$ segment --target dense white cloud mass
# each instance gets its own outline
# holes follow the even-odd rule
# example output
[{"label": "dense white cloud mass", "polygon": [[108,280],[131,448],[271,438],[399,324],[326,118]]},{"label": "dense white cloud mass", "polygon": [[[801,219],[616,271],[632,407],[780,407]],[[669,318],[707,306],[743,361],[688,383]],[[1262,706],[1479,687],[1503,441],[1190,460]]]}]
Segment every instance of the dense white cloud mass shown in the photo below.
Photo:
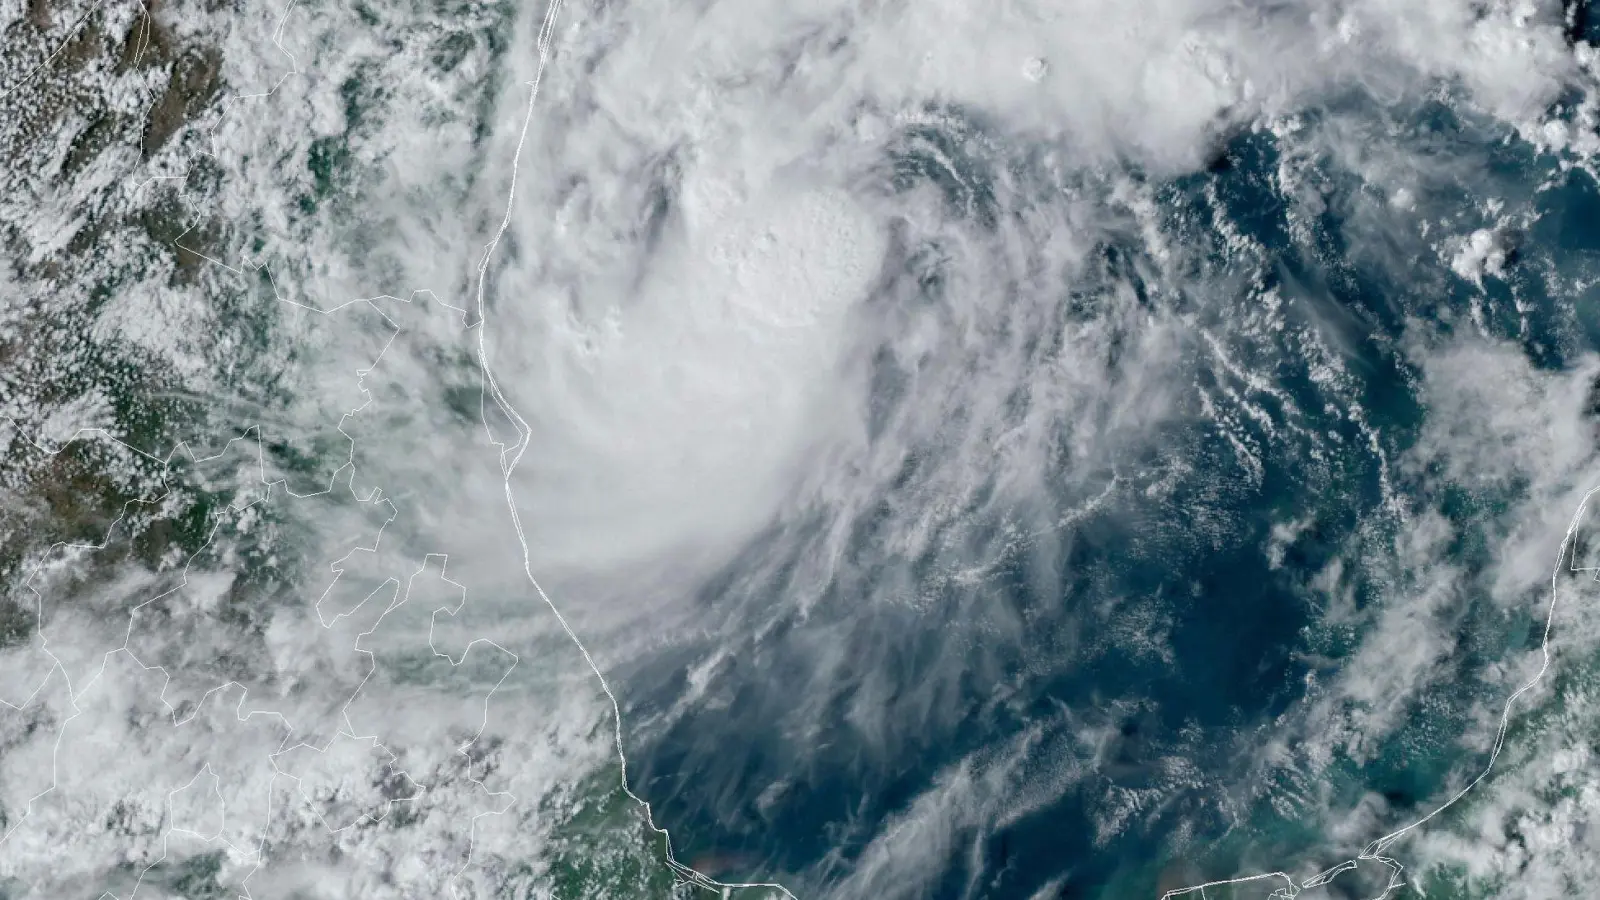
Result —
[{"label": "dense white cloud mass", "polygon": [[[1097,853],[1201,795],[1208,805],[1175,825],[1178,845],[1265,804],[1357,848],[1421,798],[1371,794],[1349,767],[1381,766],[1395,741],[1478,748],[1532,648],[1490,652],[1477,636],[1519,621],[1547,575],[1570,512],[1599,477],[1589,395],[1599,371],[1570,309],[1596,273],[1529,244],[1560,173],[1593,171],[1596,61],[1557,2],[1191,0],[567,2],[555,19],[548,69],[537,71],[543,5],[432,4],[203,11],[163,17],[170,41],[214,46],[227,99],[175,132],[171,147],[121,146],[64,188],[42,179],[0,202],[38,262],[91,230],[77,208],[163,190],[198,212],[193,240],[226,266],[95,309],[96,334],[167,358],[219,445],[232,427],[262,422],[268,479],[302,492],[326,485],[353,440],[342,492],[241,518],[171,610],[172,631],[125,631],[134,597],[164,590],[185,560],[137,561],[39,620],[67,690],[33,644],[0,649],[0,671],[45,689],[4,731],[0,803],[25,808],[47,758],[78,773],[8,846],[22,851],[0,874],[37,881],[59,839],[130,795],[139,827],[84,832],[59,883],[94,884],[131,837],[142,862],[230,843],[228,876],[263,895],[410,896],[443,889],[472,860],[498,889],[522,877],[519,845],[558,846],[559,816],[547,802],[604,765],[607,704],[522,571],[525,562],[616,681],[642,747],[708,720],[753,729],[748,745],[697,735],[679,773],[642,769],[653,784],[717,763],[706,793],[772,830],[830,764],[876,777],[980,719],[998,731],[898,784],[899,805],[840,816],[848,842],[785,874],[822,897],[927,897],[962,864],[976,886],[989,841],[1069,795],[1088,797],[1072,838]],[[1237,589],[1119,570],[1257,551],[1313,610],[1296,644],[1304,694],[1265,692],[1236,735],[1179,721],[1166,744],[1152,737],[1168,712],[1073,675],[1150,664],[1208,691],[1252,683],[1194,670],[1193,608]],[[170,695],[198,703],[223,678],[251,685],[298,739],[245,734],[223,716],[196,751],[118,723],[158,717],[161,693],[132,689],[158,659],[175,674]],[[248,623],[225,618],[247,565],[223,550],[257,543],[287,574]],[[224,802],[299,784],[298,813],[248,834],[209,806],[210,777]],[[119,415],[106,392],[52,404],[27,433],[54,442]],[[314,847],[334,819],[340,858],[306,852],[271,865],[241,849],[263,840]],[[460,663],[442,689],[406,676],[421,647]],[[230,742],[288,741],[270,765],[229,770]],[[418,797],[415,830],[341,830]],[[1184,754],[1198,744],[1226,747],[1247,771],[1219,773]],[[482,760],[457,760],[499,679]],[[437,591],[427,607],[386,604],[415,572]],[[1543,185],[1517,183],[1496,151],[1544,165]],[[475,274],[509,198],[509,214],[476,307]],[[302,310],[385,294],[413,301],[357,305],[332,321]],[[502,479],[515,417],[529,428],[507,493]],[[746,799],[741,764],[787,768]],[[478,365],[489,366],[516,416],[484,397]],[[230,331],[240,309],[258,310],[267,338]],[[124,3],[103,27],[120,41],[139,19]],[[1271,611],[1221,609],[1235,632]],[[139,86],[109,79],[104,92],[129,107]],[[1467,852],[1441,836],[1429,846],[1440,861]],[[260,491],[230,468],[212,486]],[[454,605],[435,552],[470,600]],[[1592,646],[1594,628],[1572,620],[1572,646]],[[23,314],[1,308],[3,334],[24,331]],[[332,743],[317,757],[287,751],[299,740]],[[92,677],[106,659],[138,670]]]},{"label": "dense white cloud mass", "polygon": [[[1235,426],[1254,417],[1291,433],[1321,411],[1295,409],[1235,343],[1292,334],[1309,372],[1395,477],[1442,465],[1445,480],[1488,479],[1523,498],[1498,524],[1493,596],[1521,604],[1540,579],[1593,463],[1580,410],[1588,364],[1552,379],[1506,347],[1446,349],[1424,338],[1410,356],[1427,386],[1430,432],[1399,460],[1371,426],[1346,361],[1360,325],[1327,320],[1311,331],[1269,291],[1236,308],[1224,298],[1250,288],[1207,266],[1210,243],[1185,244],[1164,219],[1152,179],[1192,171],[1238,130],[1267,126],[1284,142],[1277,180],[1309,235],[1332,190],[1312,169],[1329,159],[1373,188],[1377,202],[1348,208],[1352,249],[1400,269],[1419,245],[1457,264],[1491,232],[1427,220],[1414,199],[1478,180],[1477,159],[1416,156],[1399,131],[1407,109],[1445,91],[1484,136],[1509,129],[1584,162],[1593,139],[1570,142],[1556,99],[1589,91],[1588,54],[1568,49],[1558,4],[1258,4],[889,4],[570,8],[530,133],[511,232],[516,248],[496,271],[491,324],[496,367],[534,430],[518,484],[536,559],[609,660],[622,662],[661,638],[647,623],[684,621],[686,630],[719,629],[726,612],[663,611],[694,592],[697,568],[714,566],[770,522],[778,544],[809,536],[801,555],[770,561],[790,573],[751,619],[774,624],[871,565],[872,602],[970,624],[991,644],[1026,643],[1027,622],[989,599],[936,600],[914,560],[941,559],[942,584],[981,582],[1016,549],[1044,560],[1073,552],[1051,535],[1119,482],[1158,492],[1185,464],[1152,450],[1195,415],[1219,420],[1249,479],[1264,452]],[[1451,654],[1462,595],[1480,580],[1442,560],[1457,534],[1426,502],[1411,510],[1395,497],[1397,540],[1374,533],[1366,564],[1390,571],[1385,605],[1348,614],[1374,631],[1307,714],[1304,759],[1352,754],[1405,724]],[[809,737],[834,698],[853,697],[851,723],[883,750],[937,720],[950,683],[985,668],[988,651],[953,641],[929,682],[906,695],[894,675],[819,634],[790,727]],[[771,250],[731,276],[725,233],[707,223],[706,196],[726,197],[751,243],[767,230]],[[1195,357],[1212,360],[1238,387],[1190,395]],[[809,262],[809,279],[769,293],[763,280],[785,258]],[[840,218],[774,211],[793,198],[840,198]],[[1490,246],[1466,278],[1504,278],[1505,250]],[[708,440],[707,421],[760,433],[738,448]],[[1140,248],[1124,270],[1107,272],[1102,248],[1126,240]],[[1234,253],[1272,252],[1217,223],[1222,244]],[[892,884],[919,866],[892,853],[876,858]],[[722,299],[729,282],[760,297],[760,314]],[[879,554],[868,564],[850,547],[869,521]],[[964,523],[997,515],[1013,522],[1008,533],[980,533]],[[989,814],[935,816],[948,836]],[[879,628],[869,611],[840,623],[860,635]],[[867,653],[893,653],[894,637],[872,636]],[[728,664],[724,650],[702,661],[708,673]],[[1592,120],[1591,100],[1581,99],[1572,117]],[[747,574],[769,562],[742,556]]]},{"label": "dense white cloud mass", "polygon": [[[1194,336],[1189,324],[1126,295],[1104,295],[1092,319],[1061,328],[1061,295],[1089,279],[1099,245],[1124,233],[1153,232],[1148,187],[1093,174],[1125,163],[1159,174],[1196,166],[1232,130],[1352,91],[1403,102],[1454,83],[1483,111],[1515,127],[1542,120],[1552,99],[1580,77],[1554,5],[1398,2],[1322,5],[1173,2],[1158,4],[728,4],[688,7],[616,4],[566,9],[525,152],[511,234],[516,246],[495,273],[494,359],[535,431],[520,495],[532,511],[536,553],[555,572],[615,573],[618,563],[648,551],[677,553],[752,533],[781,503],[855,506],[933,439],[972,443],[927,454],[951,487],[993,479],[1020,494],[1032,488],[1049,453],[1106,454],[1165,415],[1165,377]],[[895,191],[889,152],[925,149],[957,204],[921,188]],[[879,354],[889,354],[904,375],[906,397],[890,408],[868,373]],[[1151,234],[1149,278],[1178,277],[1188,249]],[[948,284],[938,304],[892,289],[916,265]],[[1106,371],[1105,347],[1130,341],[1125,377]],[[966,436],[935,435],[959,409]],[[952,132],[947,146],[916,145],[940,128]],[[1028,60],[1048,60],[1047,77],[1025,78]],[[1043,333],[1063,345],[1045,349],[1026,345]]]}]

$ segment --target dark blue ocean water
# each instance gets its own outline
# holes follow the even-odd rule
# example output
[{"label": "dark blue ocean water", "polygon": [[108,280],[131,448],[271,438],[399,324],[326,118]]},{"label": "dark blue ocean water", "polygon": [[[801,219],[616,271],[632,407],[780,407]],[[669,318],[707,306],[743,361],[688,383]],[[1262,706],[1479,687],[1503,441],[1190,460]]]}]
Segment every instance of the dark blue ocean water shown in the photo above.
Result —
[{"label": "dark blue ocean water", "polygon": [[[1048,886],[1058,898],[1136,897],[1282,860],[1302,869],[1337,859],[1325,843],[1326,813],[1375,792],[1388,803],[1374,827],[1405,825],[1467,760],[1454,748],[1484,665],[1535,638],[1536,621],[1508,630],[1479,596],[1463,596],[1449,611],[1464,637],[1450,663],[1459,676],[1424,712],[1427,727],[1377,735],[1370,759],[1314,765],[1297,754],[1264,766],[1258,753],[1279,733],[1314,740],[1302,712],[1362,642],[1361,626],[1332,622],[1317,576],[1339,561],[1356,610],[1402,597],[1414,576],[1392,552],[1404,507],[1435,507],[1462,527],[1449,552],[1470,571],[1483,565],[1494,524],[1513,496],[1452,484],[1434,471],[1397,466],[1429,416],[1416,387],[1415,348],[1444,344],[1468,329],[1475,302],[1488,335],[1517,343],[1534,366],[1555,371],[1600,345],[1600,318],[1592,295],[1552,291],[1553,277],[1594,272],[1600,247],[1600,194],[1586,175],[1558,173],[1556,161],[1438,101],[1399,110],[1356,98],[1307,113],[1300,137],[1246,131],[1225,142],[1204,171],[1150,186],[1159,200],[1162,232],[1194,253],[1165,277],[1137,237],[1108,232],[1095,267],[1061,291],[1061,318],[1094,317],[1113,286],[1154,308],[1181,312],[1224,342],[1233,361],[1275,388],[1253,393],[1198,344],[1184,345],[1182,411],[1112,465],[1061,457],[1058,491],[1028,503],[1063,513],[1106,490],[1109,501],[1045,539],[1005,541],[1004,505],[974,507],[958,541],[989,567],[976,584],[946,577],[948,559],[886,557],[896,496],[884,496],[884,514],[854,523],[849,558],[817,592],[802,561],[821,537],[823,522],[785,524],[756,541],[701,592],[707,615],[730,624],[622,676],[634,785],[671,829],[681,860],[716,859],[719,878],[780,878],[800,896],[1030,897]],[[1320,127],[1358,127],[1399,156],[1451,161],[1471,179],[1418,179],[1414,210],[1397,209],[1376,186],[1319,150]],[[1484,197],[1531,214],[1532,226],[1513,234],[1506,274],[1478,286],[1458,276],[1415,227],[1420,218],[1449,222],[1459,234],[1488,223]],[[947,839],[921,864],[938,872],[914,892],[846,879],[873,863],[867,848],[899,819],[925,815]],[[939,184],[980,230],[1013,211],[984,186],[992,168],[1026,169],[1029,153],[966,161],[965,179]],[[944,178],[915,148],[931,142],[949,159],[971,143],[923,132],[892,160],[892,190]],[[687,691],[687,670],[715,643],[729,651],[711,673],[707,699],[676,720],[658,717]],[[1270,423],[1237,413],[1220,425],[1199,399],[1243,392]],[[944,289],[913,247],[907,250],[901,296]],[[888,361],[872,380],[885,408],[914,400]],[[1282,328],[1254,329],[1245,325],[1267,295],[1282,299]],[[1316,203],[1284,186],[1286,167],[1316,186]],[[910,579],[920,603],[882,603],[886,584],[898,590]],[[922,474],[913,460],[896,487],[914,494]],[[1259,473],[1239,457],[1238,439],[1257,449]],[[962,770],[972,772],[970,788],[939,794]],[[1272,528],[1287,521],[1298,530],[1275,543]],[[1329,380],[1324,353],[1337,359],[1343,375]],[[1121,373],[1112,340],[1105,371]],[[1219,222],[1246,240],[1219,239]],[[785,598],[815,596],[802,611]]]}]

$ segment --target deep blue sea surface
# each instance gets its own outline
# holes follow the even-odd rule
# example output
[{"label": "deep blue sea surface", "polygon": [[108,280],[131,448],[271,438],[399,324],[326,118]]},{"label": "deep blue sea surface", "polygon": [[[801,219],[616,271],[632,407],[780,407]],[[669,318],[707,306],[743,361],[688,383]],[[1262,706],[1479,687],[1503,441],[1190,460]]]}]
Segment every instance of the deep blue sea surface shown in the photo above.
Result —
[{"label": "deep blue sea surface", "polygon": [[[823,523],[786,523],[752,544],[705,590],[706,640],[626,677],[635,783],[672,828],[681,859],[713,860],[721,878],[780,878],[800,895],[870,895],[871,842],[889,832],[929,843],[935,898],[1132,898],[1286,859],[1301,867],[1336,861],[1323,810],[1381,795],[1370,837],[1407,823],[1467,760],[1455,742],[1482,690],[1474,672],[1538,638],[1534,613],[1511,631],[1473,595],[1451,607],[1461,640],[1449,664],[1455,673],[1406,728],[1374,734],[1362,759],[1299,752],[1319,737],[1311,710],[1363,640],[1361,610],[1423,578],[1392,552],[1413,508],[1436,507],[1460,527],[1449,554],[1463,568],[1481,567],[1504,497],[1455,485],[1422,466],[1400,464],[1428,417],[1412,352],[1475,328],[1518,344],[1535,368],[1557,370],[1600,341],[1592,292],[1556,295],[1549,285],[1582,272],[1600,246],[1600,198],[1592,181],[1438,101],[1400,110],[1352,97],[1346,106],[1306,111],[1299,134],[1247,131],[1223,141],[1205,171],[1156,184],[1132,169],[1114,174],[1150,188],[1161,233],[1186,254],[1163,262],[1136,229],[1108,229],[1076,283],[1059,285],[1059,328],[1103,319],[1111,378],[1138,378],[1119,368],[1113,295],[1187,321],[1194,332],[1173,347],[1188,381],[1177,414],[1135,452],[1110,460],[1057,455],[1051,490],[1030,498],[1027,516],[991,504],[971,513],[935,555],[897,559],[870,516],[856,524],[841,573],[820,586],[805,583],[804,560]],[[1000,177],[1049,193],[1052,175],[1028,169],[1036,151],[975,153],[970,135],[925,130],[908,134],[885,191],[931,183],[983,228],[1030,205],[991,186]],[[1464,175],[1457,183],[1423,182],[1410,209],[1399,209],[1356,173],[1315,155],[1306,134],[1337,125],[1404,153],[1450,158]],[[1492,196],[1533,223],[1507,233],[1506,266],[1479,291],[1413,226],[1417,219],[1490,224],[1482,200]],[[904,302],[939,303],[938,251],[909,237],[882,290]],[[676,718],[660,715],[687,691],[689,666],[717,644],[727,651],[710,671],[704,701]],[[886,358],[874,381],[889,408],[909,376]],[[1048,534],[1017,537],[1019,519],[1064,521]],[[1209,414],[1228,396],[1247,396],[1253,414]],[[1330,566],[1351,609],[1332,616]],[[898,485],[915,493],[921,474],[913,457]],[[949,578],[957,564],[982,564],[981,579]],[[880,603],[884,591],[910,589],[916,603]],[[1289,745],[1276,759],[1262,755],[1278,736]],[[1270,303],[1277,309],[1272,325],[1254,325]],[[1104,189],[1081,172],[1074,190]],[[804,607],[772,598],[814,596]],[[886,521],[899,497],[882,496]]]}]

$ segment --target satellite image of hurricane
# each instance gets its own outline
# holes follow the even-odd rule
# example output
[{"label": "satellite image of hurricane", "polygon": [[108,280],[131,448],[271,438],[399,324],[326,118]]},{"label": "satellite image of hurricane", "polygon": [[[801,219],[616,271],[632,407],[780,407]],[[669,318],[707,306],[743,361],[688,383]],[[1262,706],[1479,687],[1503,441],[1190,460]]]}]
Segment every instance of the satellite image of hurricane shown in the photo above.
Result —
[{"label": "satellite image of hurricane", "polygon": [[0,900],[1549,900],[1600,897],[1600,1],[1506,0],[0,0]]}]

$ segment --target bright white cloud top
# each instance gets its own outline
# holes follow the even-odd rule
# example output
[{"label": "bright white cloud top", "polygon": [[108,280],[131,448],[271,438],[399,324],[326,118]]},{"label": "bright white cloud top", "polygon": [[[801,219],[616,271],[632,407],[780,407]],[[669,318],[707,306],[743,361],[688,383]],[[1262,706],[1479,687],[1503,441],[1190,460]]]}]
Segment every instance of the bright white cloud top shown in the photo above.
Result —
[{"label": "bright white cloud top", "polygon": [[[1588,765],[1595,634],[1571,571],[1592,542],[1565,518],[1600,480],[1596,435],[1596,59],[1583,2],[1140,2],[299,3],[279,8],[20,1],[0,9],[13,58],[0,65],[6,189],[0,203],[0,414],[6,415],[0,660],[0,891],[8,895],[664,897],[748,881],[809,898],[1172,896],[1186,886],[1297,897],[1347,888],[1390,896],[1549,897],[1581,890],[1595,785]],[[1552,547],[1558,610],[1541,642]]]}]

